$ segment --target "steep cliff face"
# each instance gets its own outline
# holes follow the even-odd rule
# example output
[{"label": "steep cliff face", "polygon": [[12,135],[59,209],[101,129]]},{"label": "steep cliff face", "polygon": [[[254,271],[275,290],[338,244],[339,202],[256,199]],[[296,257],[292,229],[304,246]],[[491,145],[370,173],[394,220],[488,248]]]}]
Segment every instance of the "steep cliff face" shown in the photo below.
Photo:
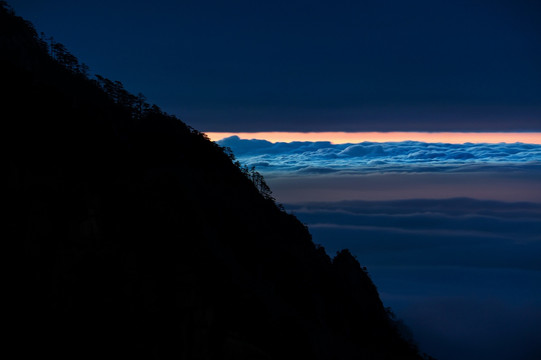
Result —
[{"label": "steep cliff face", "polygon": [[385,310],[370,279],[347,250],[330,259],[323,249],[313,245],[308,229],[293,216],[279,209],[270,197],[261,194],[242,168],[235,165],[226,151],[180,121],[154,107],[136,112],[118,99],[114,99],[94,80],[52,58],[30,24],[10,12],[5,4],[0,9],[0,70],[2,74],[2,118],[9,139],[8,172],[9,239],[22,247],[22,255],[12,277],[19,286],[13,294],[16,304],[13,310],[18,319],[14,332],[21,355],[53,354],[58,357],[123,356],[194,359],[281,359],[290,357],[320,359],[420,359],[416,349],[401,338]]}]

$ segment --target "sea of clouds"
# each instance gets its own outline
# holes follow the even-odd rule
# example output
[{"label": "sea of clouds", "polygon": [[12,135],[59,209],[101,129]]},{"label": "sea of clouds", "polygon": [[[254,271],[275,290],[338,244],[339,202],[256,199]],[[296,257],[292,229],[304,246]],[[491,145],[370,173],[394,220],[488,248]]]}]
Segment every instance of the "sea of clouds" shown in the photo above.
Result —
[{"label": "sea of clouds", "polygon": [[315,243],[323,245],[329,255],[347,247],[368,270],[378,289],[385,306],[389,306],[411,329],[422,350],[441,360],[512,359],[533,360],[541,358],[541,343],[538,330],[541,316],[541,204],[528,202],[505,202],[456,198],[452,199],[417,199],[386,201],[351,201],[286,204],[286,208],[308,226]]},{"label": "sea of clouds", "polygon": [[541,145],[518,143],[500,143],[496,144],[476,143],[454,144],[411,141],[378,143],[372,142],[364,142],[356,144],[333,144],[329,142],[282,142],[274,143],[264,140],[251,140],[241,139],[236,135],[217,141],[221,145],[231,148],[240,162],[250,167],[255,166],[259,171],[269,174],[274,173],[299,175],[304,174],[348,173],[393,172],[456,171],[476,171],[488,166],[498,168],[507,167],[524,166],[541,168]]},{"label": "sea of clouds", "polygon": [[341,248],[348,248],[359,255],[359,260],[370,266],[436,266],[494,268],[508,268],[541,271],[541,204],[526,202],[504,202],[480,200],[465,198],[447,199],[418,199],[387,201],[363,201],[313,202],[301,204],[287,204],[287,209],[308,225],[316,243],[319,239],[332,255]]},{"label": "sea of clouds", "polygon": [[229,147],[242,164],[256,167],[266,178],[278,201],[308,226],[315,243],[323,245],[330,256],[347,247],[369,271],[386,306],[390,306],[410,326],[421,349],[441,360],[511,359],[534,360],[541,359],[541,339],[537,330],[541,319],[541,178],[541,145],[518,143],[485,144],[481,143],[449,144],[408,141],[383,143],[335,144],[324,142],[273,143],[263,140],[244,140],[234,136],[219,141],[220,145]]}]

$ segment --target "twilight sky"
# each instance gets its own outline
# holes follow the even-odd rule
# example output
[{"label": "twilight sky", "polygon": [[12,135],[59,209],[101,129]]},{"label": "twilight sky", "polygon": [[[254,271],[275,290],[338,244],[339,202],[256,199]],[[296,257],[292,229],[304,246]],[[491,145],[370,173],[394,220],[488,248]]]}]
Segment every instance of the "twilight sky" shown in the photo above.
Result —
[{"label": "twilight sky", "polygon": [[143,92],[153,102],[202,131],[541,131],[541,3],[535,0],[371,1],[227,1],[57,0],[11,0],[10,3],[18,14],[34,23],[37,29],[53,36],[89,66],[93,72],[122,81],[130,92]]},{"label": "twilight sky", "polygon": [[[120,81],[133,93],[141,92],[167,112],[172,113],[200,131],[229,133],[286,131],[309,132],[408,131],[408,138],[352,136],[302,137],[294,136],[295,142],[285,143],[284,137],[230,137],[219,142],[232,148],[239,160],[263,173],[278,200],[309,226],[315,242],[324,245],[330,255],[347,246],[369,270],[383,299],[412,329],[421,349],[441,360],[508,359],[536,360],[541,358],[538,324],[541,320],[541,241],[540,234],[541,184],[541,2],[537,0],[282,1],[128,0],[9,0],[15,12],[64,45],[95,73]],[[464,138],[464,134],[412,137],[412,131],[497,131],[536,132],[530,140],[507,133],[496,139],[494,134]]]}]

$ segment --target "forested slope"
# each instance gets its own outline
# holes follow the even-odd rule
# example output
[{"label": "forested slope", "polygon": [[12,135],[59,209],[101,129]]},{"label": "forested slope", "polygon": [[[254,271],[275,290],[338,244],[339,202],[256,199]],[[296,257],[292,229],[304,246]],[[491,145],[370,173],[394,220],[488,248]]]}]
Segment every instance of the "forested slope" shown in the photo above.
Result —
[{"label": "forested slope", "polygon": [[18,288],[8,295],[16,302],[12,313],[18,318],[13,329],[19,354],[78,358],[87,356],[204,359],[279,359],[296,357],[306,359],[420,359],[416,348],[401,338],[368,275],[346,249],[333,259],[313,243],[306,227],[276,204],[260,175],[235,163],[233,155],[181,121],[125,91],[120,83],[100,77],[90,79],[87,68],[56,43],[56,49],[39,36],[32,25],[14,14],[4,2],[0,9],[0,70],[2,74],[2,117],[8,148],[8,241],[22,247],[12,278]]}]

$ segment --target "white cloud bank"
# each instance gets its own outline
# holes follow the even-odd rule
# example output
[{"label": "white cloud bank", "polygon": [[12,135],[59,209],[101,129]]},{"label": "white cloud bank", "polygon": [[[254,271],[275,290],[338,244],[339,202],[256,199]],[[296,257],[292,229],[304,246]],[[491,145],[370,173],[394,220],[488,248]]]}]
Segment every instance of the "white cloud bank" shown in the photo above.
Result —
[{"label": "white cloud bank", "polygon": [[380,143],[366,142],[355,144],[333,144],[329,142],[307,142],[273,143],[263,140],[244,140],[235,136],[218,141],[220,145],[230,147],[241,162],[249,166],[254,166],[263,173],[298,174],[311,174],[339,172],[344,173],[422,172],[461,171],[469,171],[476,170],[480,167],[524,166],[541,168],[541,145],[518,143],[509,144],[503,143],[498,144],[468,143],[462,144],[428,143],[412,141]]}]

